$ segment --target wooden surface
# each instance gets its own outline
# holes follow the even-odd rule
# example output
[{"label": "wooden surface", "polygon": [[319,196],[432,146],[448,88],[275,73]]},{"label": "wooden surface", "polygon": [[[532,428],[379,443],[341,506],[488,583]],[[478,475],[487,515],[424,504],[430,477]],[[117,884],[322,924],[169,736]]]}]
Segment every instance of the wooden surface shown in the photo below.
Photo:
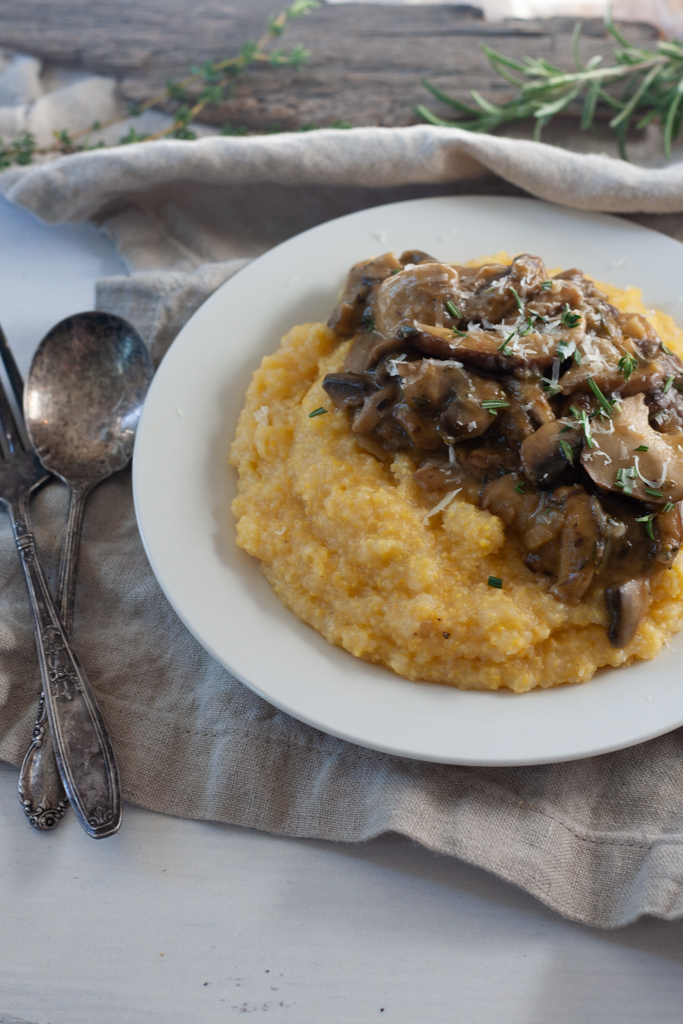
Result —
[{"label": "wooden surface", "polygon": [[[300,71],[260,67],[238,83],[232,101],[206,110],[202,118],[220,126],[227,122],[258,130],[271,127],[290,129],[309,123],[324,126],[339,118],[356,125],[401,125],[415,123],[414,104],[425,103],[447,118],[450,109],[433,101],[420,82],[423,77],[464,100],[473,87],[495,101],[510,96],[510,85],[493,73],[479,46],[482,41],[514,58],[541,55],[566,68],[574,67],[571,57],[573,18],[485,23],[475,6],[325,5],[291,25],[279,46],[301,44],[311,51],[310,62]],[[142,101],[160,89],[168,77],[181,78],[191,66],[232,53],[246,40],[260,36],[267,16],[278,9],[278,0],[200,0],[195,4],[182,0],[2,0],[0,7],[0,45],[42,57],[46,62],[116,75],[124,98]],[[607,60],[612,50],[600,20],[584,20],[583,59],[602,52]],[[630,25],[625,30],[633,41],[650,47],[657,34],[649,25]]]}]

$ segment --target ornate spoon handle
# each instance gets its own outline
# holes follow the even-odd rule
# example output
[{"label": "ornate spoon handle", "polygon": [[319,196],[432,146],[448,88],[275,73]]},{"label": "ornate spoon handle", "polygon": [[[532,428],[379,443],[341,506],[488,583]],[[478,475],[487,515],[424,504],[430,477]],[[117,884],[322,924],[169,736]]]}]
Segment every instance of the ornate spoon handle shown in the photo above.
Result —
[{"label": "ornate spoon handle", "polygon": [[[18,789],[20,800],[30,824],[38,830],[49,830],[56,826],[68,808],[69,801],[60,777],[48,722],[45,698],[41,691],[38,714],[31,741],[21,765]],[[71,635],[74,609],[76,572],[84,508],[89,489],[72,487],[69,494],[69,505],[60,562],[56,601],[66,634]]]},{"label": "ornate spoon handle", "polygon": [[75,813],[85,831],[94,838],[103,838],[116,832],[121,823],[121,803],[118,773],[112,750],[89,683],[72,649],[65,629],[53,603],[39,563],[33,536],[27,529],[27,500],[23,499],[19,512],[11,508],[14,539],[20,556],[32,608],[45,702],[59,772]]}]

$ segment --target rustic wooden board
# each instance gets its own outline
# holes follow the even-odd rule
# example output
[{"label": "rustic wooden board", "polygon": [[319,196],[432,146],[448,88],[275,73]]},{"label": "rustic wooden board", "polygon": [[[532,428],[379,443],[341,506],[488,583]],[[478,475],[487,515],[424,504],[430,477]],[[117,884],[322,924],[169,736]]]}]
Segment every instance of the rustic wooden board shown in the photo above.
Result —
[{"label": "rustic wooden board", "polygon": [[[464,6],[382,6],[351,4],[322,6],[290,27],[280,46],[301,44],[311,51],[310,63],[300,71],[260,67],[237,83],[234,98],[219,107],[208,108],[201,117],[209,123],[243,125],[253,130],[275,127],[290,129],[309,123],[325,125],[341,118],[355,125],[402,125],[415,123],[414,105],[425,102],[445,117],[450,110],[432,100],[420,82],[424,77],[463,100],[473,87],[495,101],[510,96],[510,85],[493,73],[479,46],[483,41],[513,57],[544,56],[563,67],[572,68],[571,47],[572,19],[559,19],[484,23],[477,8]],[[51,63],[116,75],[124,98],[141,101],[158,91],[169,77],[179,79],[194,65],[232,53],[246,40],[260,36],[267,16],[278,10],[278,0],[201,0],[193,5],[184,0],[2,0],[0,7],[0,45],[37,55]],[[603,24],[596,20],[584,20],[583,58],[612,52]],[[635,23],[624,30],[634,42],[650,47],[657,35],[653,27]]]}]

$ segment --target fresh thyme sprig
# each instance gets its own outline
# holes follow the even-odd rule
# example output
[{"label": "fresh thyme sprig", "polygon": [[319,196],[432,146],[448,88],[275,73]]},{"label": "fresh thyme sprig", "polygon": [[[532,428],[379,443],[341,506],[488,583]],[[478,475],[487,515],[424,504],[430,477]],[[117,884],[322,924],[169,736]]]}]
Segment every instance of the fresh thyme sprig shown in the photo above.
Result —
[{"label": "fresh thyme sprig", "polygon": [[[171,137],[190,140],[197,136],[188,126],[207,106],[220,104],[230,97],[236,79],[256,63],[299,68],[308,60],[310,53],[298,44],[290,50],[268,48],[272,42],[282,36],[289,22],[300,18],[321,5],[318,0],[294,0],[276,16],[269,17],[266,32],[256,41],[246,41],[235,55],[204,63],[201,67],[191,67],[191,74],[179,81],[168,80],[164,89],[143,102],[133,104],[129,111],[103,122],[97,121],[85,129],[73,132],[63,129],[54,132],[55,143],[47,149],[37,149],[35,138],[30,132],[22,132],[12,143],[6,144],[0,138],[0,171],[14,164],[31,164],[35,153],[67,153],[103,147],[104,143],[89,145],[92,133],[141,115],[149,109],[171,102],[175,104],[172,124],[153,134],[139,134],[133,127],[119,140],[118,145]],[[248,130],[226,125],[222,134],[231,135],[248,134]],[[337,121],[331,127],[352,127],[347,122]],[[309,130],[318,126],[306,125],[301,130]],[[192,88],[200,85],[199,92]]]},{"label": "fresh thyme sprig", "polygon": [[[435,125],[456,127],[478,132],[490,132],[504,123],[531,118],[535,120],[534,139],[540,139],[542,130],[555,115],[582,100],[580,128],[585,131],[592,128],[598,101],[615,112],[608,124],[615,132],[621,156],[627,160],[626,135],[634,119],[636,128],[641,129],[652,122],[658,122],[663,136],[663,147],[667,159],[671,159],[671,144],[679,135],[683,118],[683,42],[659,40],[655,51],[632,46],[614,24],[610,10],[604,19],[608,32],[619,45],[614,51],[614,64],[602,67],[603,56],[595,55],[584,64],[579,55],[581,23],[575,25],[572,48],[576,71],[567,72],[542,58],[526,58],[516,61],[482,44],[482,49],[494,70],[518,89],[518,95],[504,104],[494,104],[472,89],[470,93],[475,105],[467,104],[447,95],[427,80],[422,83],[434,97],[455,109],[461,115],[458,121],[443,120],[422,104],[414,109],[423,119]],[[611,86],[621,86],[617,95],[606,89]]]}]

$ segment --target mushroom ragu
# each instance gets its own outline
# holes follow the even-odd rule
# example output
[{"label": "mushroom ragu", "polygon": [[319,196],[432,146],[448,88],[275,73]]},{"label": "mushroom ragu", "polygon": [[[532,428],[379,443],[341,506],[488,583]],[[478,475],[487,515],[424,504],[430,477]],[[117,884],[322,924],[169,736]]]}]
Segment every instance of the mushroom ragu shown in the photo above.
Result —
[{"label": "mushroom ragu", "polygon": [[552,595],[573,605],[597,590],[604,593],[610,643],[619,649],[630,644],[648,607],[651,575],[672,565],[683,535],[679,502],[683,499],[683,364],[662,343],[647,318],[619,312],[582,272],[574,269],[549,277],[541,258],[524,253],[507,265],[493,263],[474,268],[444,264],[420,251],[408,251],[398,258],[391,253],[353,267],[328,326],[352,341],[343,371],[327,374],[322,385],[335,406],[345,410],[358,444],[378,459],[390,463],[398,452],[407,452],[417,466],[415,479],[426,493],[452,492],[499,517],[519,541],[527,568],[550,578]]}]

